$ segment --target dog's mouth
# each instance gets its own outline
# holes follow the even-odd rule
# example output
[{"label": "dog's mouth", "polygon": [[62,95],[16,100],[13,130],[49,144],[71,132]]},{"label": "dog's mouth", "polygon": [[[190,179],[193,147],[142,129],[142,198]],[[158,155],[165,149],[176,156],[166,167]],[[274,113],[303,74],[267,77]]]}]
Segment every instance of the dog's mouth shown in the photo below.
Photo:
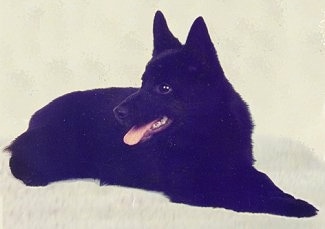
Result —
[{"label": "dog's mouth", "polygon": [[139,126],[136,125],[131,128],[125,135],[123,139],[124,143],[128,145],[135,145],[141,142],[143,142],[149,140],[153,135],[162,131],[169,127],[173,120],[167,117],[168,116],[164,116],[160,118],[143,125]]}]

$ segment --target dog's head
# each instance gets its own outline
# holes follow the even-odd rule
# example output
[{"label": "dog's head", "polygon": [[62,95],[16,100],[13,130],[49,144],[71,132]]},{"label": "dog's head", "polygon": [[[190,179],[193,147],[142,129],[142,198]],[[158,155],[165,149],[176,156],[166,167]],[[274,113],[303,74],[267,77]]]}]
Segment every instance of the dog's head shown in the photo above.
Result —
[{"label": "dog's head", "polygon": [[115,115],[121,124],[128,126],[129,130],[124,137],[124,142],[130,145],[134,145],[167,132],[185,125],[188,120],[202,119],[215,108],[215,103],[219,100],[226,81],[217,57],[216,52],[209,36],[207,28],[201,16],[194,21],[185,44],[183,45],[174,37],[168,28],[166,21],[162,13],[158,11],[155,16],[153,29],[154,41],[154,48],[152,58],[147,65],[144,73],[142,77],[142,86],[137,92],[129,96],[119,105],[114,110]]}]

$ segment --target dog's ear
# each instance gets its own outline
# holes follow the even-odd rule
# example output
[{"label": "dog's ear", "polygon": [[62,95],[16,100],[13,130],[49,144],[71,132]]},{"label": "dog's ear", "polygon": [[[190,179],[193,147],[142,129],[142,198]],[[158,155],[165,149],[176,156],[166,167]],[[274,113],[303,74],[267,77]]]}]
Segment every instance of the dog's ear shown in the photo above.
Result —
[{"label": "dog's ear", "polygon": [[154,45],[153,56],[157,55],[162,52],[166,50],[171,49],[178,48],[182,46],[180,42],[179,42],[177,38],[175,38],[168,28],[167,23],[162,12],[158,11],[157,11],[154,18],[153,31],[154,41]]},{"label": "dog's ear", "polygon": [[193,51],[201,58],[205,59],[206,60],[215,60],[216,58],[216,51],[212,42],[209,35],[208,30],[204,21],[202,17],[198,17],[194,22],[192,25],[185,44],[186,49]]}]

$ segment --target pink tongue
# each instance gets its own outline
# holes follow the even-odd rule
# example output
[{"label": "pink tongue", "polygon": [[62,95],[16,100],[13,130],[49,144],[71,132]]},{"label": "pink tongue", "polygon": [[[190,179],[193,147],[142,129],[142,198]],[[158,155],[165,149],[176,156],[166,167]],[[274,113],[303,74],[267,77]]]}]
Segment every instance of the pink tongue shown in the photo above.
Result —
[{"label": "pink tongue", "polygon": [[139,127],[135,126],[132,127],[126,134],[123,139],[124,143],[128,145],[134,145],[139,143],[144,136],[147,131],[150,130],[151,126],[156,122],[158,121],[156,120],[149,123]]}]

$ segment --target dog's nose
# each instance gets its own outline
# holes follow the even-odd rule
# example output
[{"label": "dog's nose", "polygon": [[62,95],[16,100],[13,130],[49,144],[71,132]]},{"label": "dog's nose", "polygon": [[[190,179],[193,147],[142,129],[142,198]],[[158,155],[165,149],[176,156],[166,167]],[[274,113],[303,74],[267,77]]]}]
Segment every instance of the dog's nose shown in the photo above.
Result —
[{"label": "dog's nose", "polygon": [[122,105],[116,107],[116,109],[115,107],[113,111],[116,117],[117,118],[121,120],[125,119],[128,115],[128,109],[124,106],[120,106]]}]

